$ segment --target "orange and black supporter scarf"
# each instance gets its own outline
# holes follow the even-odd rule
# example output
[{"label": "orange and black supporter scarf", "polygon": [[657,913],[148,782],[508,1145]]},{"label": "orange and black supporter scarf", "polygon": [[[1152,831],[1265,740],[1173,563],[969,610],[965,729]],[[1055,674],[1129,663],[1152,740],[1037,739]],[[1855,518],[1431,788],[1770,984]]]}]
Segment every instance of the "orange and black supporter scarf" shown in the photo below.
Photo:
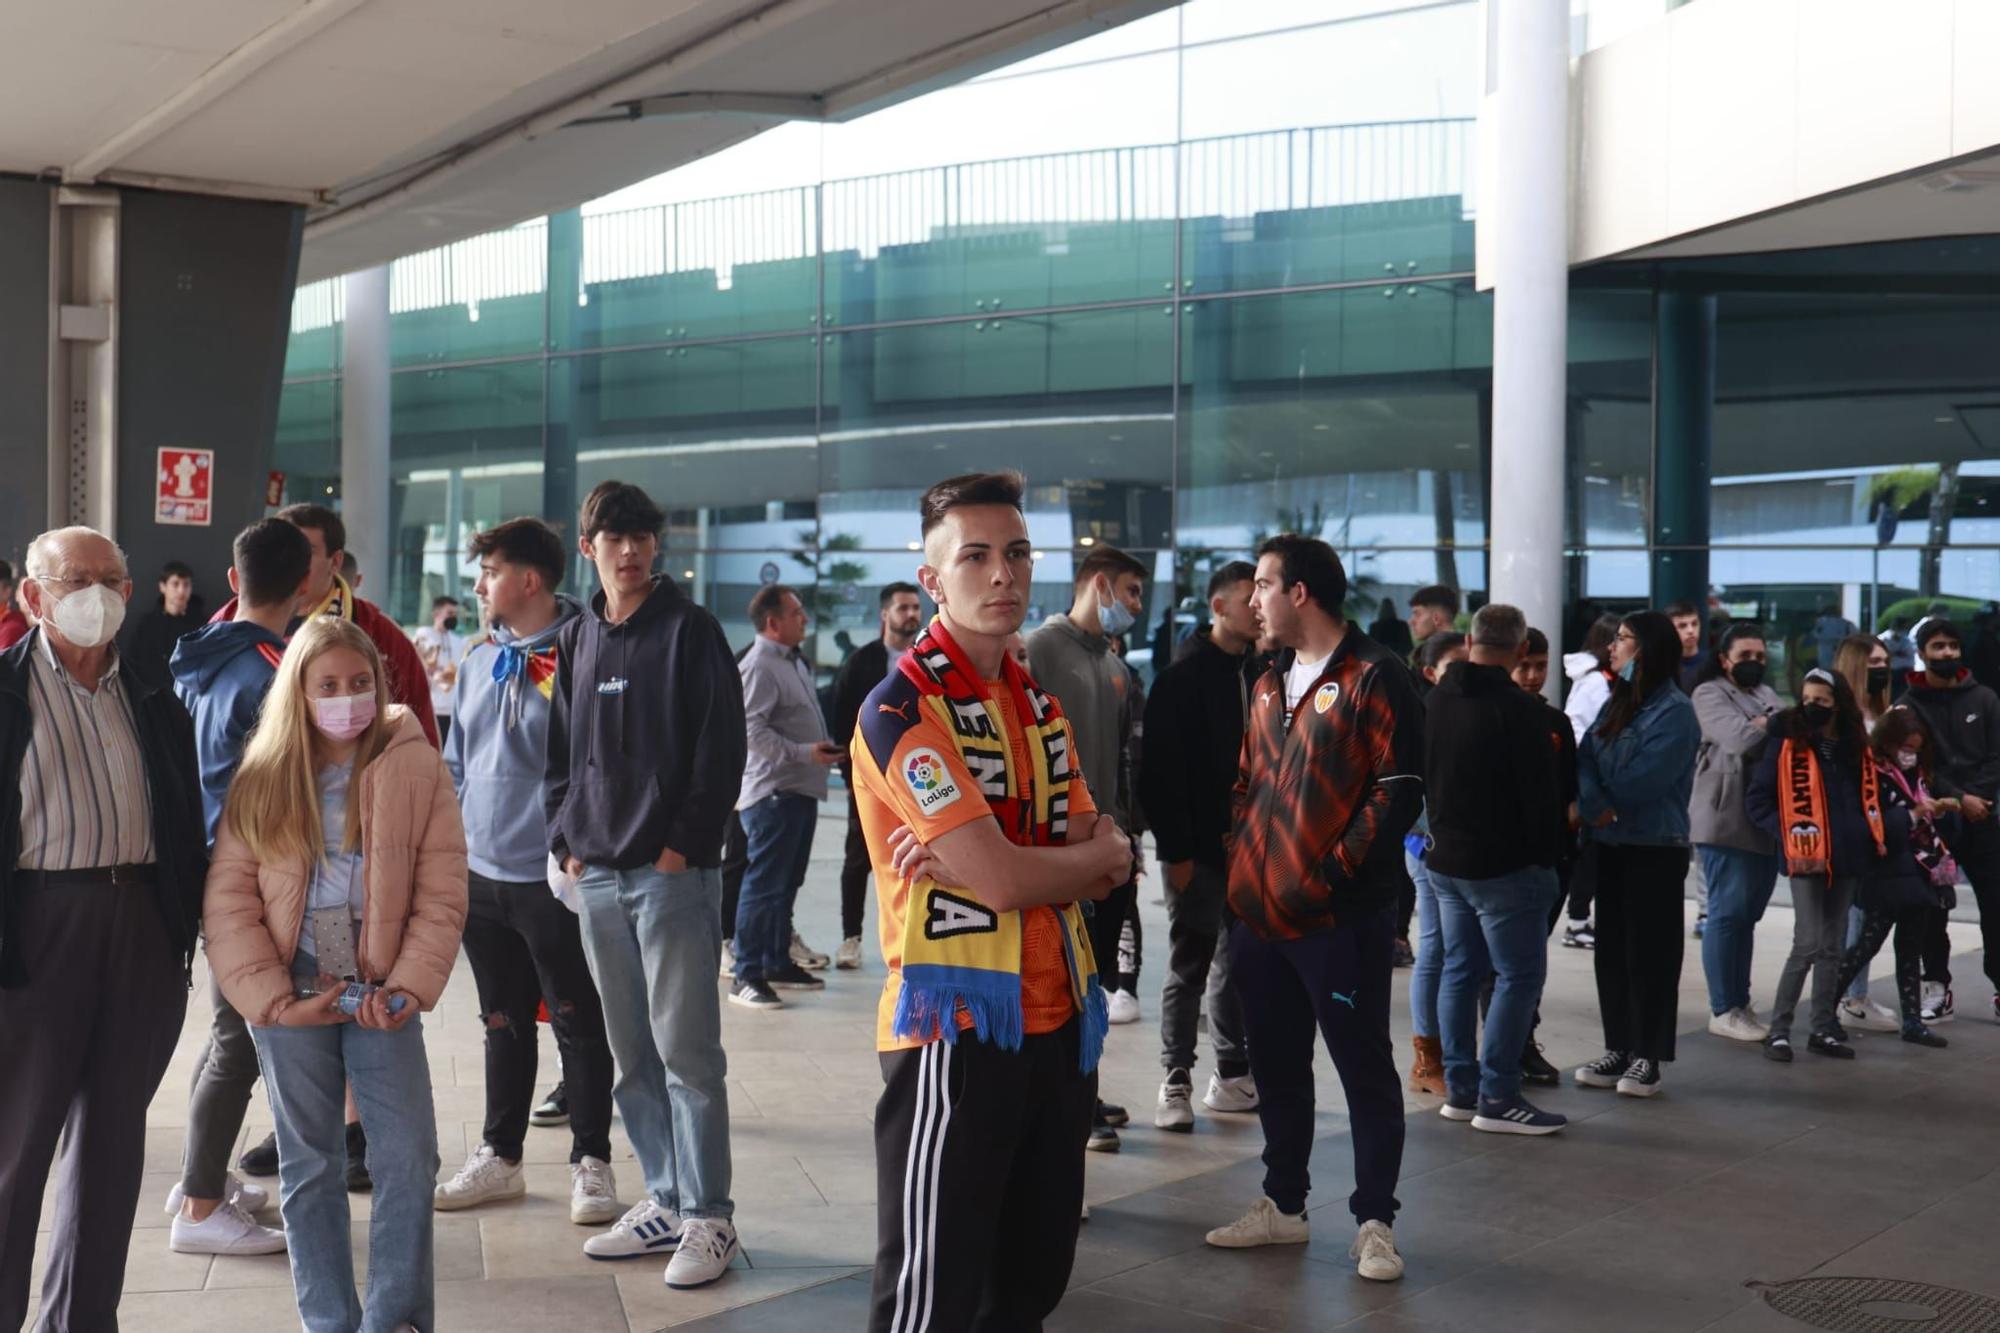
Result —
[{"label": "orange and black supporter scarf", "polygon": [[[898,666],[920,694],[919,705],[939,716],[1006,838],[1019,846],[1053,846],[1067,841],[1069,785],[1075,774],[1070,738],[1059,707],[1011,657],[1003,656],[1001,685],[1009,693],[1015,725],[1025,732],[1020,748],[1010,744],[1005,720],[987,698],[981,680],[941,622],[933,619]],[[927,1039],[933,1032],[949,1043],[958,1037],[957,1013],[970,1015],[976,1035],[1002,1049],[1020,1049],[1025,1036],[1021,991],[1023,913],[995,911],[926,876],[912,885],[905,911],[900,990],[891,1027],[896,1036]],[[1081,906],[1074,901],[1057,906],[1072,997],[1081,1026],[1080,1061],[1084,1073],[1096,1068],[1108,1028],[1107,1002],[1097,978]],[[957,800],[953,780],[938,761],[920,750],[907,757],[908,771],[897,776],[921,799]]]},{"label": "orange and black supporter scarf", "polygon": [[[1830,876],[1833,872],[1829,815],[1819,757],[1809,740],[1795,737],[1784,740],[1778,766],[1781,827],[1784,831],[1783,846],[1788,875]],[[1887,854],[1877,768],[1873,755],[1864,749],[1859,773],[1861,805],[1879,856]],[[1843,868],[1843,873],[1858,873],[1861,867]]]}]

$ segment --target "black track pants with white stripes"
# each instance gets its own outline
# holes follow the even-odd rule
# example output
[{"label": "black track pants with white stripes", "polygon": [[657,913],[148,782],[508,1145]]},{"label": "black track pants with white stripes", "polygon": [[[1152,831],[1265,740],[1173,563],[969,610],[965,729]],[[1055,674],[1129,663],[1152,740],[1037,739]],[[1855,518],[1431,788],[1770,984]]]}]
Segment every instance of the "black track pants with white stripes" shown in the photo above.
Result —
[{"label": "black track pants with white stripes", "polygon": [[1083,1195],[1084,1152],[1097,1090],[1097,1075],[1079,1072],[1078,1024],[1075,1019],[1054,1033],[1027,1036],[1020,1051],[1002,1051],[963,1032],[955,1043],[880,1054],[886,1084],[874,1118],[878,1179],[878,1255],[873,1279],[871,1329],[884,1333],[1035,1330],[1063,1296],[1073,1263]]}]

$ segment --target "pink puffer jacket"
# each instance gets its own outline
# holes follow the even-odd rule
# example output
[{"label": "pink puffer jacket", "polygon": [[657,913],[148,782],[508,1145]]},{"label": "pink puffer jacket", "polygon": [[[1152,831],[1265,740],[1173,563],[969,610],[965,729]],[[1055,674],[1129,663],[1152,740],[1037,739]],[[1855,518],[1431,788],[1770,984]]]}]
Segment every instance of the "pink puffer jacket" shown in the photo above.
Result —
[{"label": "pink puffer jacket", "polygon": [[[364,976],[412,994],[427,1011],[437,1004],[456,959],[467,910],[467,857],[459,805],[445,764],[413,713],[393,705],[386,714],[392,729],[387,747],[360,773],[359,803],[365,901],[357,955]],[[293,996],[289,968],[301,934],[311,866],[260,864],[225,819],[213,850],[205,891],[203,919],[208,961],[227,1000],[252,1025],[269,1025]]]}]

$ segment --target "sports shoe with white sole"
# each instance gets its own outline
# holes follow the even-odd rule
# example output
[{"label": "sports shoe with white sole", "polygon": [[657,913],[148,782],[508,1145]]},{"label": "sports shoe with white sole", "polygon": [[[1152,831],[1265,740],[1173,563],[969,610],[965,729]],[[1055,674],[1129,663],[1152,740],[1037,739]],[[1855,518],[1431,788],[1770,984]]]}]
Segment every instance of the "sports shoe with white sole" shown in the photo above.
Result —
[{"label": "sports shoe with white sole", "polygon": [[565,1085],[559,1081],[544,1100],[531,1109],[530,1124],[540,1127],[555,1127],[567,1124],[569,1120]]},{"label": "sports shoe with white sole", "polygon": [[675,1249],[682,1239],[684,1223],[678,1216],[649,1196],[627,1209],[609,1231],[587,1238],[583,1247],[586,1256],[595,1260],[616,1261],[669,1252]]},{"label": "sports shoe with white sole", "polygon": [[1541,1110],[1524,1098],[1517,1096],[1508,1102],[1493,1102],[1481,1099],[1471,1122],[1473,1129],[1485,1132],[1535,1136],[1557,1133],[1567,1125],[1567,1119],[1562,1115]]},{"label": "sports shoe with white sole", "polygon": [[1953,994],[1950,988],[1939,983],[1927,982],[1923,984],[1921,1015],[1921,1021],[1927,1024],[1949,1022],[1954,1018]]},{"label": "sports shoe with white sole", "polygon": [[731,1261],[739,1251],[738,1238],[732,1222],[722,1218],[690,1218],[685,1220],[680,1243],[667,1267],[664,1277],[665,1285],[676,1290],[704,1287],[725,1275]]},{"label": "sports shoe with white sole", "polygon": [[[262,1187],[244,1180],[232,1173],[225,1175],[225,1190],[223,1202],[235,1205],[247,1213],[253,1214],[265,1208],[271,1201],[270,1192]],[[185,1198],[183,1185],[177,1181],[168,1195],[165,1211],[169,1216],[178,1215]]]},{"label": "sports shoe with white sole", "polygon": [[1898,1014],[1871,998],[1861,1001],[1842,999],[1839,1008],[1840,1017],[1850,1024],[1864,1031],[1883,1033],[1896,1033],[1901,1031],[1902,1023]]},{"label": "sports shoe with white sole", "polygon": [[862,942],[860,936],[850,936],[843,939],[836,952],[834,965],[837,970],[856,970],[861,967],[862,957]]},{"label": "sports shoe with white sole", "polygon": [[1141,1012],[1138,999],[1130,993],[1122,990],[1111,990],[1107,999],[1108,1021],[1112,1024],[1129,1024],[1139,1021]]},{"label": "sports shoe with white sole", "polygon": [[613,1221],[621,1216],[622,1210],[617,1198],[615,1175],[609,1162],[587,1155],[571,1166],[572,1188],[570,1215],[573,1225],[598,1225]]},{"label": "sports shoe with white sole", "polygon": [[1621,1052],[1607,1052],[1598,1059],[1576,1069],[1573,1074],[1574,1081],[1581,1086],[1601,1088],[1615,1088],[1631,1062],[1628,1056]]},{"label": "sports shoe with white sole", "polygon": [[1404,1263],[1394,1244],[1392,1231],[1389,1225],[1378,1220],[1362,1223],[1350,1250],[1350,1257],[1357,1259],[1357,1272],[1362,1278],[1373,1281],[1396,1281],[1404,1275]]},{"label": "sports shoe with white sole", "polygon": [[1635,1058],[1627,1067],[1616,1083],[1616,1091],[1623,1096],[1646,1098],[1658,1094],[1662,1089],[1662,1078],[1659,1065],[1650,1059]]},{"label": "sports shoe with white sole", "polygon": [[1303,1244],[1309,1240],[1309,1225],[1305,1214],[1292,1215],[1281,1212],[1267,1195],[1260,1198],[1242,1217],[1227,1225],[1210,1230],[1205,1238],[1209,1245],[1224,1248],[1251,1248],[1277,1244]]},{"label": "sports shoe with white sole", "polygon": [[1174,1132],[1187,1133],[1192,1131],[1195,1120],[1191,1107],[1192,1088],[1189,1070],[1174,1067],[1160,1086],[1155,1117],[1156,1128]]},{"label": "sports shoe with white sole", "polygon": [[1461,1097],[1448,1092],[1444,1102],[1440,1107],[1441,1118],[1457,1122],[1465,1122],[1474,1119],[1477,1111],[1477,1097]]},{"label": "sports shoe with white sole", "polygon": [[1768,1035],[1768,1029],[1749,1018],[1742,1008],[1733,1008],[1718,1015],[1712,1015],[1708,1023],[1708,1032],[1713,1035],[1747,1043],[1760,1042]]},{"label": "sports shoe with white sole", "polygon": [[736,960],[733,949],[733,942],[725,937],[721,945],[718,975],[724,979],[733,979],[736,971]]},{"label": "sports shoe with white sole", "polygon": [[200,1223],[177,1214],[171,1223],[170,1248],[177,1254],[256,1255],[282,1253],[287,1247],[284,1231],[260,1224],[238,1205],[225,1202]]},{"label": "sports shoe with white sole", "polygon": [[519,1198],[526,1194],[525,1173],[521,1163],[510,1163],[498,1156],[490,1145],[481,1145],[450,1180],[434,1188],[434,1208],[440,1211],[454,1211],[496,1201]]},{"label": "sports shoe with white sole", "polygon": [[753,1010],[774,1011],[786,1007],[784,1002],[766,982],[758,979],[746,979],[733,983],[727,996],[730,1003]]},{"label": "sports shoe with white sole", "polygon": [[791,935],[789,954],[790,960],[805,970],[817,971],[827,969],[831,962],[830,956],[817,952],[805,943],[799,933],[795,931]]},{"label": "sports shoe with white sole", "polygon": [[1256,1111],[1259,1099],[1256,1086],[1250,1074],[1226,1078],[1213,1071],[1202,1101],[1210,1111],[1225,1113],[1246,1113]]}]

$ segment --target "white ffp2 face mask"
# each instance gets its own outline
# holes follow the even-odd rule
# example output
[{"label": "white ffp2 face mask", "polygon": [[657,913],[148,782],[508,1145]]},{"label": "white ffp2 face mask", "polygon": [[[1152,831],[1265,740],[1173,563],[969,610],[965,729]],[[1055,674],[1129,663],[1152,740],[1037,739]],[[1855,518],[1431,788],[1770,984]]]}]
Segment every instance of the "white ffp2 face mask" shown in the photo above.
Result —
[{"label": "white ffp2 face mask", "polygon": [[99,583],[92,583],[56,600],[52,607],[46,607],[48,619],[63,639],[78,648],[87,649],[95,648],[111,641],[122,626],[126,609],[125,599],[118,591]]}]

